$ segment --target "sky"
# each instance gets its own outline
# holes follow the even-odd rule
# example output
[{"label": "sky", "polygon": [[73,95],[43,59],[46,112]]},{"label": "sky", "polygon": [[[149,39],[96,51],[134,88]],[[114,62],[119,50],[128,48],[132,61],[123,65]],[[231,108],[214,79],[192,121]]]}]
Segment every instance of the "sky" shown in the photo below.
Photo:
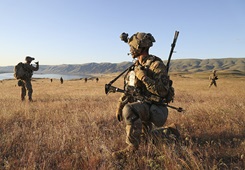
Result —
[{"label": "sky", "polygon": [[179,35],[172,59],[182,59],[197,58],[202,59],[225,58],[245,58],[245,0],[133,0],[125,0],[121,1],[117,0],[0,0],[0,66],[4,66],[15,65],[19,62],[24,60],[26,56],[32,56],[42,65],[81,64],[93,62],[100,63],[104,62],[117,63],[128,61],[132,61],[132,57],[127,55],[130,46],[119,39],[121,32],[126,32],[130,36],[137,32],[142,32],[151,33],[154,37],[156,41],[150,49],[150,53],[167,61],[175,31],[179,31]]}]

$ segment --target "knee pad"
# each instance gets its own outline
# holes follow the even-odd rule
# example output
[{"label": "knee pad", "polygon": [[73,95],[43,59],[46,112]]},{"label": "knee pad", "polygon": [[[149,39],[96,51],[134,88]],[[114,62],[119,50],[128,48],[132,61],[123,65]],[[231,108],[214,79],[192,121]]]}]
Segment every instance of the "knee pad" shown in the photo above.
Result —
[{"label": "knee pad", "polygon": [[161,106],[155,105],[153,104],[150,108],[150,120],[155,126],[160,127],[164,125],[167,119],[168,115],[168,109],[166,107],[159,105]]},{"label": "knee pad", "polygon": [[131,106],[128,104],[124,106],[123,110],[122,115],[127,125],[131,125],[132,124],[138,119],[139,119],[139,114],[138,114],[136,109],[135,109]]}]

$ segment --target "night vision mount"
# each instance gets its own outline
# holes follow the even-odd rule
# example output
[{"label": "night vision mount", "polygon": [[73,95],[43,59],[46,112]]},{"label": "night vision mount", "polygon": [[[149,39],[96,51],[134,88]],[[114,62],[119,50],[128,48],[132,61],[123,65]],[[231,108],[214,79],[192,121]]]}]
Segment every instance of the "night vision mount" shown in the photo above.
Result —
[{"label": "night vision mount", "polygon": [[124,32],[120,35],[120,39],[126,43],[128,43],[128,38],[129,40],[128,35],[128,34]]}]

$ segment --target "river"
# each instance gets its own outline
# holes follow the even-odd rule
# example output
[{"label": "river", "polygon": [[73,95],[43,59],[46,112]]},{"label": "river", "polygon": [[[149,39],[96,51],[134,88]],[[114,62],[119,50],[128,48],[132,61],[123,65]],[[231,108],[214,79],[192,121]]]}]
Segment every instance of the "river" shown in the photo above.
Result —
[{"label": "river", "polygon": [[[87,76],[81,75],[71,75],[55,74],[35,74],[34,72],[33,77],[34,78],[47,78],[52,79],[50,78],[55,79],[60,79],[61,77],[65,80],[78,79],[86,77]],[[15,73],[1,73],[0,76],[0,80],[9,79],[15,79],[13,75]]]}]

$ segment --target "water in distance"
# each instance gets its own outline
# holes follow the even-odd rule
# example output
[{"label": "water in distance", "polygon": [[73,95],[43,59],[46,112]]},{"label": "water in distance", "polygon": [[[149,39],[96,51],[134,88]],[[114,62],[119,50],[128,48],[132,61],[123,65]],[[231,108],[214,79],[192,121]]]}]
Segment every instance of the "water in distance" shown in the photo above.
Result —
[{"label": "water in distance", "polygon": [[[80,79],[85,77],[87,76],[81,75],[71,75],[55,74],[36,74],[34,73],[32,78],[45,78],[56,79],[60,79],[61,77],[65,80]],[[1,73],[0,76],[0,80],[9,79],[15,79],[13,75],[13,73]]]}]

